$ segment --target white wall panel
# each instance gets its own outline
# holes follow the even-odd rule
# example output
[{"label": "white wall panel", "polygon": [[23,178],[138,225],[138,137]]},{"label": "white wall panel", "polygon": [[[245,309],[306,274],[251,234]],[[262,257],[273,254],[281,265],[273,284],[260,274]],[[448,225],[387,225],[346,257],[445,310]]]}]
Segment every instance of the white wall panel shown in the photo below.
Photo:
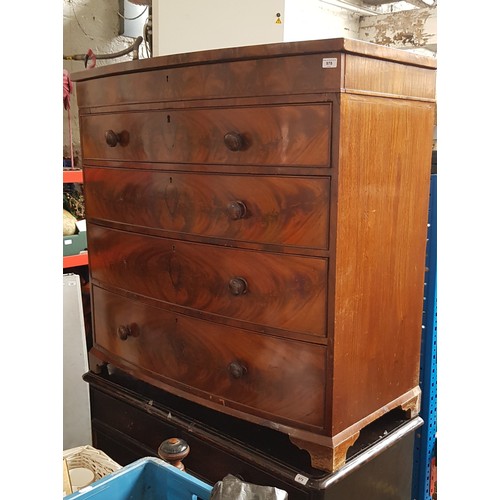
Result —
[{"label": "white wall panel", "polygon": [[63,449],[69,449],[77,446],[92,445],[89,391],[88,383],[81,378],[88,370],[88,363],[81,290],[80,276],[75,274],[63,274],[63,303],[64,307],[63,314]]},{"label": "white wall panel", "polygon": [[[285,0],[254,0],[250,2],[246,0],[186,0],[181,2],[173,0],[153,0],[153,56],[197,51],[202,50],[278,42],[283,40],[283,15]],[[280,13],[279,22],[276,14]]]}]

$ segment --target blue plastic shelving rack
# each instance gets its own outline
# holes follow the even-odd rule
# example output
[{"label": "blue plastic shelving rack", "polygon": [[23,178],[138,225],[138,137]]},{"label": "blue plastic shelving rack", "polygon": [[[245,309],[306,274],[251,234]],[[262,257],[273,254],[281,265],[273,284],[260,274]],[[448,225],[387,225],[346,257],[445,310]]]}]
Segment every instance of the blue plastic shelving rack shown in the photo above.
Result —
[{"label": "blue plastic shelving rack", "polygon": [[431,177],[426,264],[426,281],[424,289],[424,303],[421,352],[420,375],[420,385],[422,392],[421,416],[425,423],[417,433],[415,439],[413,478],[413,500],[432,500],[435,491],[437,455],[437,318],[437,187],[437,173],[432,173]]}]

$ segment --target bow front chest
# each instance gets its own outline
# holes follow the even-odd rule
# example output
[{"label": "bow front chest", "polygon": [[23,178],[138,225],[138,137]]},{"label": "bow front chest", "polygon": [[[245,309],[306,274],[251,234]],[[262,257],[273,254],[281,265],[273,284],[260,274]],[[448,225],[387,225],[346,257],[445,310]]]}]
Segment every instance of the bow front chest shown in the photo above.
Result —
[{"label": "bow front chest", "polygon": [[93,318],[93,345],[90,354],[92,372],[108,364],[168,392],[224,413],[287,433],[294,444],[308,451],[314,467],[332,472],[344,465],[346,452],[364,427],[396,407],[417,415],[420,405],[419,364],[430,169],[435,111],[435,59],[354,40],[334,39],[223,49],[159,57],[115,64],[73,74],[79,105]]}]

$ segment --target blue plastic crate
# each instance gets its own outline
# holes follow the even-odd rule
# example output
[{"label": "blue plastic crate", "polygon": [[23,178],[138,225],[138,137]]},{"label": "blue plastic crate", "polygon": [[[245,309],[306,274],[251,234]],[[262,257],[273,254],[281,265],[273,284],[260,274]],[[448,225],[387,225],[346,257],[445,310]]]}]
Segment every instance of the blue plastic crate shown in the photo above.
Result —
[{"label": "blue plastic crate", "polygon": [[64,500],[76,499],[81,500],[87,499],[100,500],[205,500],[209,500],[212,489],[211,486],[199,480],[188,473],[180,470],[156,457],[147,457],[138,460],[96,481],[90,485],[70,495],[65,496]]}]

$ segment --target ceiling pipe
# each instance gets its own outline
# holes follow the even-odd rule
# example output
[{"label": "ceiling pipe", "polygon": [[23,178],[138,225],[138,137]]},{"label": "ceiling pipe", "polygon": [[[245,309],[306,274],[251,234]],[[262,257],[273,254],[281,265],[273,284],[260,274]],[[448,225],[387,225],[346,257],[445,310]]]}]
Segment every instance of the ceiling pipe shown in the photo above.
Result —
[{"label": "ceiling pipe", "polygon": [[363,3],[375,6],[385,5],[386,4],[393,3],[397,3],[401,0],[363,0]]},{"label": "ceiling pipe", "polygon": [[433,7],[437,5],[437,0],[404,0],[408,3],[412,4],[417,7],[422,8],[426,8]]},{"label": "ceiling pipe", "polygon": [[375,6],[390,4],[395,4],[403,2],[407,3],[420,8],[424,8],[433,7],[437,5],[437,0],[363,0],[363,3]]},{"label": "ceiling pipe", "polygon": [[367,9],[362,8],[349,3],[342,0],[318,0],[323,3],[350,11],[364,16],[371,15],[377,15],[377,12]]},{"label": "ceiling pipe", "polygon": [[403,3],[402,2],[413,5],[414,7],[423,8],[435,7],[437,4],[437,0],[363,0],[363,3],[373,6],[377,7],[382,5]]}]

